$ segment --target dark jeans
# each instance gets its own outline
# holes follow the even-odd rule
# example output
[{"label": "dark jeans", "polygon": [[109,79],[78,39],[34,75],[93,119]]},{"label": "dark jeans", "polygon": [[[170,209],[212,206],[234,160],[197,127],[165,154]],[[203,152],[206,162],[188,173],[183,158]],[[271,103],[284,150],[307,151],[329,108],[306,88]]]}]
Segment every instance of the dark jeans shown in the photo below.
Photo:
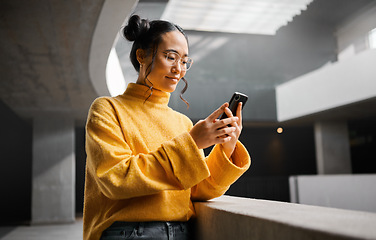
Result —
[{"label": "dark jeans", "polygon": [[144,239],[167,240],[190,240],[194,239],[194,235],[191,227],[188,222],[116,222],[113,224],[102,233],[101,240],[111,240],[134,239]]}]

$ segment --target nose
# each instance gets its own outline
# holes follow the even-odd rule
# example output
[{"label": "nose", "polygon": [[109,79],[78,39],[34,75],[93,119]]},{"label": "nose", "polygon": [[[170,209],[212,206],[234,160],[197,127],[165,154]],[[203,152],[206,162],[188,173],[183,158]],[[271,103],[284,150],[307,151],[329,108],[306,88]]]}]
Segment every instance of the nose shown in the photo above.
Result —
[{"label": "nose", "polygon": [[172,64],[172,68],[173,72],[178,73],[180,73],[182,71],[182,67],[180,62],[178,61],[177,60],[173,66]]}]

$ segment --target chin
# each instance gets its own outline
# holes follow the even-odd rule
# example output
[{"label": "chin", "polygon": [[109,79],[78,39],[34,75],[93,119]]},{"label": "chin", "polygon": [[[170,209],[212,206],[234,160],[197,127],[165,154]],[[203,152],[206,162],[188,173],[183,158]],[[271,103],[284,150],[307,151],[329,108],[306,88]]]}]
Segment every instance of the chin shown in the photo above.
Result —
[{"label": "chin", "polygon": [[175,91],[177,86],[177,82],[176,84],[168,84],[163,87],[163,91],[171,93]]},{"label": "chin", "polygon": [[167,92],[171,93],[175,91],[176,90],[176,86],[174,87],[173,87],[166,89],[165,93],[166,92]]},{"label": "chin", "polygon": [[172,86],[168,86],[162,87],[156,88],[158,87],[154,87],[152,88],[160,91],[167,92],[171,93],[175,91],[176,87],[176,85]]}]

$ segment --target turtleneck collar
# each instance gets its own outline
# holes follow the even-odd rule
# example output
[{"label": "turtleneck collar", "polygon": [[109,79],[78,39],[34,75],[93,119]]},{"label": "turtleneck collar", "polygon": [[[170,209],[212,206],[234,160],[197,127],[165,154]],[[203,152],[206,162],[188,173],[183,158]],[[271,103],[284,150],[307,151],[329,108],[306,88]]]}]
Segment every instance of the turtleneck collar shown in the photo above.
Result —
[{"label": "turtleneck collar", "polygon": [[150,92],[150,88],[144,85],[133,83],[129,83],[124,93],[124,95],[126,95],[140,99],[144,102],[147,98],[147,102],[149,102],[157,104],[167,105],[169,101],[170,97],[170,93],[161,91],[159,90],[153,89],[152,94],[149,98]]}]

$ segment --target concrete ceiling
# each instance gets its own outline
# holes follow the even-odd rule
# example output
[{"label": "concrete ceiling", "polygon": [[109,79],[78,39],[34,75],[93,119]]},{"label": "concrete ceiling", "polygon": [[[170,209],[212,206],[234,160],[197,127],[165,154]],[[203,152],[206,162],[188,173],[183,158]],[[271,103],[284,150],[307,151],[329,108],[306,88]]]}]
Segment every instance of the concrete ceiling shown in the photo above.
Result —
[{"label": "concrete ceiling", "polygon": [[0,5],[0,48],[1,54],[0,59],[0,95],[2,100],[18,114],[25,117],[32,117],[40,111],[61,111],[81,117],[86,114],[88,108],[93,99],[97,96],[89,79],[88,64],[90,46],[93,34],[104,0],[77,1],[1,0]]}]

